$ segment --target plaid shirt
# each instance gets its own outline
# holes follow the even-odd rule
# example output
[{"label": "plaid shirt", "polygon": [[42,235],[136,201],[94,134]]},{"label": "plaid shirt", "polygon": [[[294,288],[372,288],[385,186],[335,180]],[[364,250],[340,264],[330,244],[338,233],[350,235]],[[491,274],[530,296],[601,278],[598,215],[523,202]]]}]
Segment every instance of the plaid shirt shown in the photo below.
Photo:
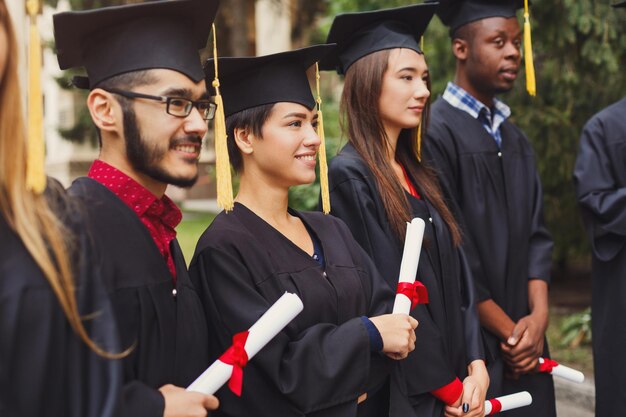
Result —
[{"label": "plaid shirt", "polygon": [[483,126],[494,139],[499,147],[501,147],[501,139],[500,127],[503,122],[510,116],[511,112],[510,108],[500,100],[494,98],[494,107],[493,116],[491,109],[472,96],[466,91],[452,82],[448,82],[447,86],[442,98],[454,107],[467,113],[474,118],[479,120]]}]

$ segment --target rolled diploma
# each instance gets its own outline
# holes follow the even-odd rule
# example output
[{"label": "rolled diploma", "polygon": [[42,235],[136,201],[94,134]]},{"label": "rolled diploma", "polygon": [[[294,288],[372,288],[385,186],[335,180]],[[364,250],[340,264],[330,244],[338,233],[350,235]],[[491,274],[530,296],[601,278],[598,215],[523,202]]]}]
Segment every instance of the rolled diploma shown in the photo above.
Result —
[{"label": "rolled diploma", "polygon": [[530,405],[532,402],[532,398],[531,394],[527,391],[520,392],[495,398],[494,400],[489,400],[485,401],[485,415],[491,415],[493,410],[493,406],[491,401],[498,401],[501,405],[501,409],[497,412],[505,411],[521,407]]},{"label": "rolled diploma", "polygon": [[[425,226],[425,222],[420,218],[414,218],[411,222],[407,224],[404,247],[399,276],[399,282],[403,282],[414,283],[416,278]],[[411,307],[411,300],[402,294],[396,294],[393,310],[392,314],[409,314]]]},{"label": "rolled diploma", "polygon": [[[267,310],[249,330],[249,334],[245,345],[245,349],[249,360],[253,357],[273,338],[294,318],[303,310],[303,303],[297,295],[286,292]],[[202,373],[187,389],[189,391],[194,391],[212,395],[228,381],[232,372],[232,365],[226,364],[217,359],[213,364]]]},{"label": "rolled diploma", "polygon": [[[578,383],[584,382],[585,377],[582,372],[566,366],[562,365],[563,364],[559,364],[553,368],[551,372],[552,376],[556,376]],[[539,362],[542,363],[544,362],[544,358],[539,358]]]}]

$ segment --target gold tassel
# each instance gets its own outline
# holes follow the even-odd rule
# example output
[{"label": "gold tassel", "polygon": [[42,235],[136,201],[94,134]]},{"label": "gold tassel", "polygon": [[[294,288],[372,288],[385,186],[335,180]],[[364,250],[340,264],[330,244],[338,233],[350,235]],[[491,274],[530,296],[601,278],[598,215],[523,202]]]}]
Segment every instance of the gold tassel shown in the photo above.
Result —
[{"label": "gold tassel", "polygon": [[418,125],[417,132],[417,157],[419,162],[421,162],[421,148],[422,128],[422,123],[423,117],[420,121],[420,124]]},{"label": "gold tassel", "polygon": [[536,83],[534,67],[531,34],[531,30],[529,13],[528,0],[524,0],[524,51],[525,61],[526,81],[526,85],[529,95],[534,96],[536,95]]},{"label": "gold tassel", "polygon": [[316,84],[317,96],[316,101],[317,105],[318,123],[317,132],[320,139],[320,146],[318,151],[320,167],[319,166],[320,183],[321,191],[322,207],[324,214],[330,214],[330,201],[328,175],[328,167],[326,155],[326,149],[323,119],[323,115],[321,107],[322,101],[320,93],[320,78],[318,62],[317,61],[315,65],[316,75]]},{"label": "gold tassel", "polygon": [[[421,150],[422,128],[422,123],[423,117],[422,117],[418,126],[417,131],[417,157],[419,162],[421,162]],[[420,39],[420,48],[423,54],[424,52],[424,38],[423,35]]]},{"label": "gold tassel", "polygon": [[216,29],[214,24],[212,25],[213,37],[213,53],[215,72],[215,77],[212,84],[216,92],[215,101],[217,106],[214,123],[216,163],[216,170],[217,204],[227,212],[232,210],[234,206],[233,197],[231,171],[227,143],[227,137],[223,101],[220,92],[220,84],[218,76],[218,59],[216,39]]},{"label": "gold tassel", "polygon": [[37,26],[37,16],[39,12],[40,5],[39,0],[27,0],[26,5],[27,10],[30,20],[30,30],[28,70],[29,73],[28,84],[28,153],[26,179],[27,188],[37,194],[42,194],[46,187],[45,160],[45,146],[43,134],[43,109],[41,79],[42,55],[41,43]]}]

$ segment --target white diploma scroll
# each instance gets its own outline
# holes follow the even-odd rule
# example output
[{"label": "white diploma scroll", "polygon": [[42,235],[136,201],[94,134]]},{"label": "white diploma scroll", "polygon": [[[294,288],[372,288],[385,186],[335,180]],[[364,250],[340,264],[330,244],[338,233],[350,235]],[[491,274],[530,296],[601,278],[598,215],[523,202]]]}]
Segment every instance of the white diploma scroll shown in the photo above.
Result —
[{"label": "white diploma scroll", "polygon": [[491,415],[496,413],[530,405],[532,402],[532,397],[530,393],[526,391],[520,392],[495,398],[490,400],[485,401],[485,415]]},{"label": "white diploma scroll", "polygon": [[[267,310],[249,330],[249,334],[245,344],[245,350],[250,360],[253,357],[272,339],[294,318],[303,310],[303,303],[297,295],[286,292]],[[217,359],[213,364],[202,373],[187,389],[189,391],[194,391],[212,395],[226,383],[231,376],[233,366],[225,363]]]},{"label": "white diploma scroll", "polygon": [[[553,376],[557,376],[568,380],[573,382],[580,383],[584,382],[585,377],[582,372],[569,367],[565,366],[561,364],[556,364],[558,365],[553,366],[551,372],[550,372]],[[545,360],[544,358],[539,358],[539,363],[544,365]]]},{"label": "white diploma scroll", "polygon": [[[399,282],[403,282],[414,283],[416,278],[425,226],[425,222],[420,218],[414,218],[411,222],[407,224],[404,247],[399,276]],[[412,302],[409,298],[402,294],[396,294],[393,310],[392,314],[409,314]]]}]

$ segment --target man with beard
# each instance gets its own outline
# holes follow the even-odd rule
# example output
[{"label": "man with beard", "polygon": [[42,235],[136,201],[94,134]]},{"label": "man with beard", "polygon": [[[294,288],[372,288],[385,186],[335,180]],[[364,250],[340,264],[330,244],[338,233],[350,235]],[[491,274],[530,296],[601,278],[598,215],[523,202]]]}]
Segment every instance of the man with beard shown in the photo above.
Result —
[{"label": "man with beard", "polygon": [[85,66],[88,76],[75,78],[75,85],[90,89],[87,103],[92,119],[98,130],[101,146],[99,157],[92,165],[87,176],[76,180],[69,191],[84,201],[94,241],[102,247],[105,263],[103,277],[111,298],[124,347],[132,347],[132,351],[124,360],[124,380],[125,416],[202,416],[218,405],[215,397],[185,391],[184,387],[191,383],[208,365],[208,334],[203,308],[187,274],[186,264],[176,238],[175,226],[181,221],[181,212],[164,193],[168,184],[189,188],[196,180],[202,139],[207,131],[207,121],[213,117],[216,105],[209,100],[198,50],[204,47],[218,6],[218,0],[177,0],[153,2],[78,12],[66,12],[54,16],[55,37],[61,69]]},{"label": "man with beard", "polygon": [[[626,399],[626,386],[618,382],[626,371],[626,361],[623,354],[626,349],[626,306],[624,302],[626,277],[626,191],[626,97],[595,114],[586,124],[582,132],[579,151],[574,171],[574,180],[579,205],[592,250],[592,321],[594,368],[597,417],[616,417],[625,414],[619,405]],[[618,8],[626,8],[626,0],[612,6]]]},{"label": "man with beard", "polygon": [[554,382],[549,374],[538,373],[538,358],[549,356],[544,334],[548,325],[548,290],[553,242],[544,224],[542,189],[531,145],[522,131],[508,120],[511,110],[495,96],[512,89],[521,63],[522,32],[515,11],[524,4],[521,0],[494,1],[482,0],[449,0],[443,2],[438,13],[441,19],[450,29],[453,53],[456,59],[455,81],[449,83],[443,95],[433,104],[430,124],[424,144],[425,154],[440,174],[440,180],[459,206],[458,217],[463,229],[463,243],[471,265],[479,299],[478,309],[487,353],[490,386],[488,397],[526,390],[533,395],[533,405],[506,415],[555,416]]}]

